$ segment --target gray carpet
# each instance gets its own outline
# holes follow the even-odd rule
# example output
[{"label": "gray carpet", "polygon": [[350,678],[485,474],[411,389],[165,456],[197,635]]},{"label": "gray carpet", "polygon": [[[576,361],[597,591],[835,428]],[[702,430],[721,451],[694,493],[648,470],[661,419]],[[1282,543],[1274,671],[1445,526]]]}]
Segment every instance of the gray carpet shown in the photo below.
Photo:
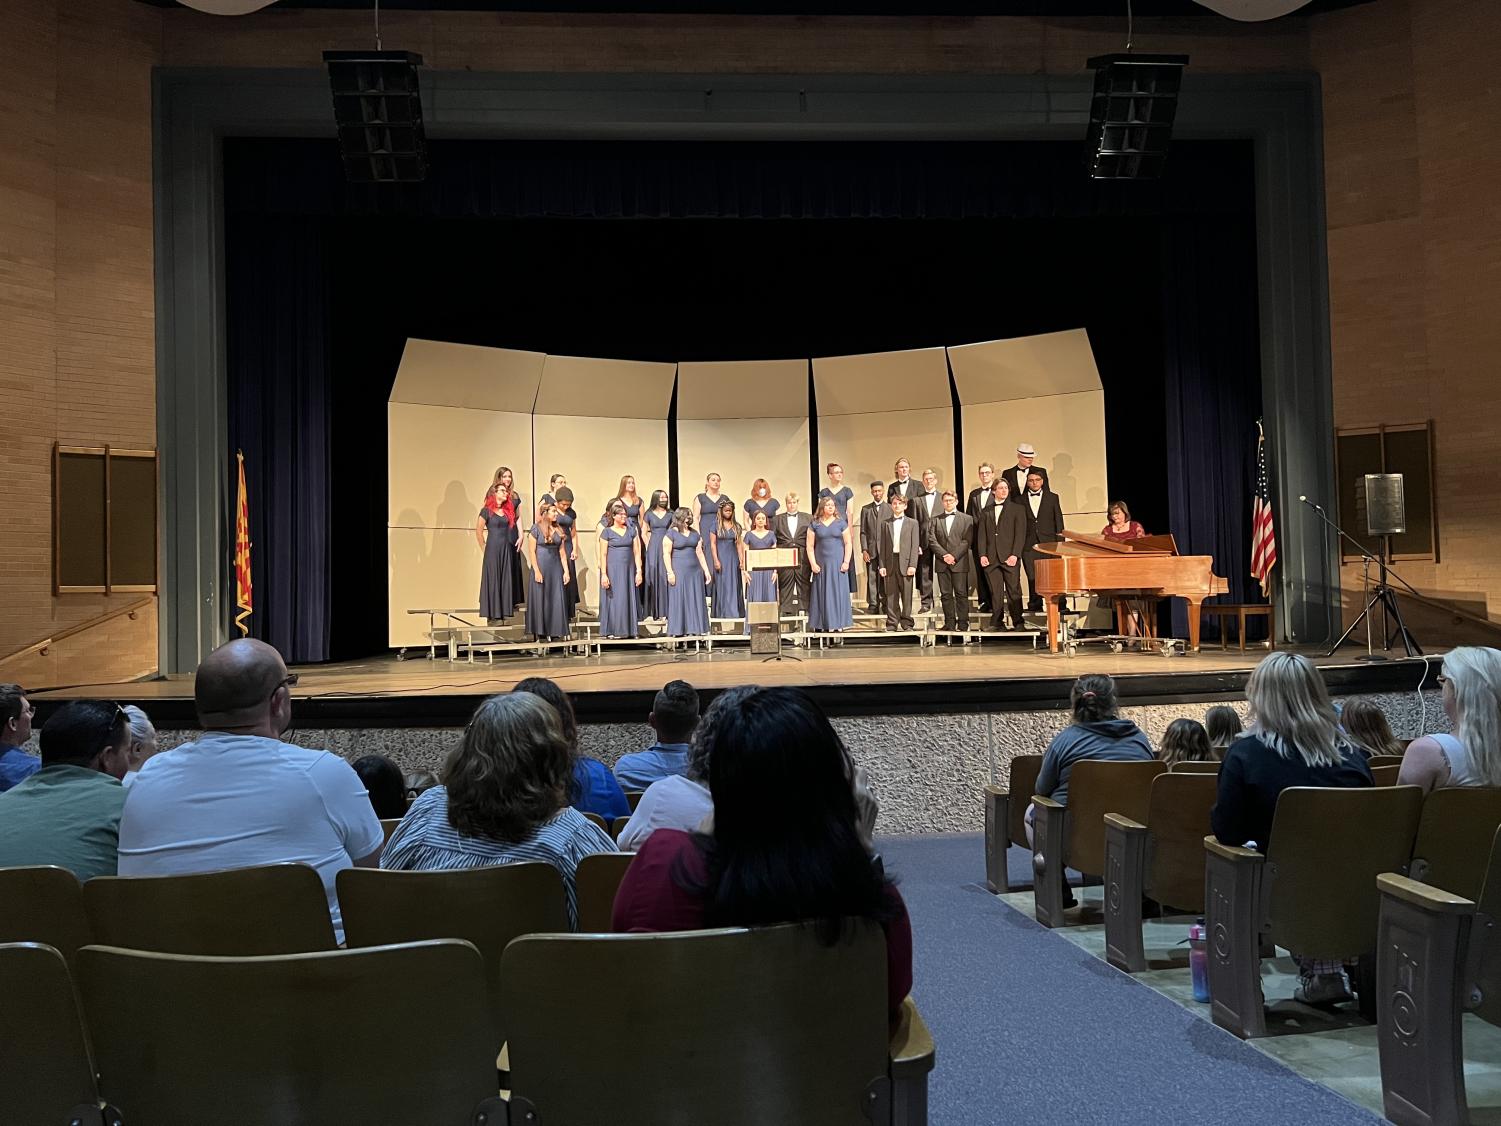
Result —
[{"label": "gray carpet", "polygon": [[[914,996],[934,1035],[938,1062],[930,1084],[931,1126],[991,1126],[1002,1123],[1181,1123],[1185,1126],[1256,1123],[1374,1123],[1382,1120],[1327,1089],[1316,1085],[999,902],[983,889],[983,846],[979,834],[882,838],[878,845],[909,906],[914,932]],[[1026,863],[1025,853],[1012,848],[1012,872]]]}]

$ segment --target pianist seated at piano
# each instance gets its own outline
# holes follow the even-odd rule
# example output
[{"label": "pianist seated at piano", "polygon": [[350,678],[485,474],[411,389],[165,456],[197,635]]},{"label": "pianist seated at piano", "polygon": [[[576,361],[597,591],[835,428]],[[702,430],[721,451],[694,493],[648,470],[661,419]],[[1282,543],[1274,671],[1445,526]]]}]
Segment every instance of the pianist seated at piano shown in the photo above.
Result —
[{"label": "pianist seated at piano", "polygon": [[1118,500],[1110,503],[1108,510],[1109,523],[1103,528],[1101,534],[1108,539],[1116,541],[1124,541],[1144,538],[1146,533],[1142,525],[1131,519],[1129,508],[1123,501]]}]

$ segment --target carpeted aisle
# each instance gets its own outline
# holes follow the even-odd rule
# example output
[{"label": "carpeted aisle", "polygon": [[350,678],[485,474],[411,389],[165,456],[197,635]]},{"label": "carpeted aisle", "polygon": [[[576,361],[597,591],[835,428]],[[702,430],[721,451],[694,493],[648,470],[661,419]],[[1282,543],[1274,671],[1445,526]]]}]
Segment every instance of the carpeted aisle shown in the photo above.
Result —
[{"label": "carpeted aisle", "polygon": [[929,1087],[932,1126],[993,1126],[1004,1123],[1167,1123],[1194,1126],[1294,1123],[1374,1123],[1379,1119],[1332,1092],[1310,1082],[997,901],[983,888],[983,845],[979,835],[884,837],[878,845],[909,906],[915,939],[914,996],[936,1039],[938,1063]]}]

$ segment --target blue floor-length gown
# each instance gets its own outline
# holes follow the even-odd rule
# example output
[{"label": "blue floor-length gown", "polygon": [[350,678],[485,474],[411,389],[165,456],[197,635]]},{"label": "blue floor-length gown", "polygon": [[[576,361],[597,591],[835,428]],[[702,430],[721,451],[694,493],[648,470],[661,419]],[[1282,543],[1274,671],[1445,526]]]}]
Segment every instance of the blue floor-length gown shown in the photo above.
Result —
[{"label": "blue floor-length gown", "polygon": [[535,517],[535,513],[529,514],[524,509],[522,495],[512,490],[510,496],[514,518],[511,539],[512,558],[511,565],[513,604],[520,604],[526,601],[527,597],[525,586],[530,580],[524,556],[516,550],[519,545],[520,530],[527,526],[526,521]]},{"label": "blue floor-length gown", "polygon": [[676,583],[669,588],[667,620],[667,635],[682,636],[707,634],[709,626],[706,602],[705,577],[699,563],[695,549],[700,542],[699,532],[691,530],[685,533],[670,529],[666,539],[672,546],[672,564]]},{"label": "blue floor-length gown", "polygon": [[572,559],[575,516],[573,512],[559,509],[556,519],[557,526],[565,538],[565,550],[570,556],[569,564],[571,580],[565,590],[565,607],[568,621],[572,623],[579,600],[578,566],[577,561]]},{"label": "blue floor-length gown", "polygon": [[746,513],[746,528],[753,526],[756,512],[766,512],[769,526],[780,509],[780,502],[772,496],[763,501],[758,501],[753,498],[747,500],[743,506]]},{"label": "blue floor-length gown", "polygon": [[542,527],[538,524],[533,526],[530,533],[536,543],[537,572],[542,578],[540,585],[533,580],[530,595],[525,604],[525,631],[538,640],[567,638],[570,634],[564,577],[563,555],[567,549],[567,539],[559,532],[555,532],[551,543],[544,540]]},{"label": "blue floor-length gown", "polygon": [[[749,604],[758,602],[767,603],[777,603],[779,599],[778,574],[776,569],[750,570],[750,579],[746,594],[747,610],[747,620],[744,632],[749,632]],[[763,533],[749,532],[745,533],[745,543],[748,550],[761,550],[775,547],[775,534],[769,530]]]},{"label": "blue floor-length gown", "polygon": [[636,538],[630,530],[610,527],[600,531],[601,542],[606,546],[605,570],[610,582],[610,588],[600,590],[600,632],[603,637],[634,638],[639,634],[638,589],[635,584],[636,572],[634,553]]},{"label": "blue floor-length gown", "polygon": [[[834,499],[839,518],[847,523],[851,523],[851,505],[854,495],[852,488],[845,484],[836,492],[826,486],[818,494],[820,502],[825,496]],[[847,579],[849,588],[852,593],[858,589],[858,570],[852,563]]]},{"label": "blue floor-length gown", "polygon": [[707,530],[712,528],[718,519],[717,513],[719,505],[726,499],[726,495],[722,492],[716,497],[711,497],[706,493],[700,493],[695,499],[697,510],[697,525],[699,530],[707,535]]},{"label": "blue floor-length gown", "polygon": [[716,525],[713,532],[714,549],[720,566],[715,570],[711,601],[711,616],[717,618],[740,618],[744,616],[744,585],[738,551],[739,532],[733,528],[721,528]]},{"label": "blue floor-length gown", "polygon": [[663,546],[672,518],[670,513],[651,510],[645,516],[645,523],[649,534],[643,562],[644,577],[641,613],[644,619],[660,620],[666,618],[669,589],[663,552]]},{"label": "blue floor-length gown", "polygon": [[627,518],[627,528],[633,535],[639,535],[640,527],[640,519],[643,508],[643,502],[638,499],[634,504],[627,504],[623,498],[619,498],[621,503],[625,507]]},{"label": "blue floor-length gown", "polygon": [[811,526],[815,541],[814,557],[821,570],[812,576],[812,588],[810,601],[809,628],[814,631],[834,631],[849,628],[853,623],[851,599],[848,583],[839,569],[844,559],[843,535],[848,526],[844,520],[836,519],[827,525],[816,519]]},{"label": "blue floor-length gown", "polygon": [[487,530],[479,595],[479,614],[490,621],[499,621],[510,618],[515,612],[514,574],[518,569],[515,548],[515,532],[509,520],[502,511],[493,511],[487,507],[480,510],[480,519],[485,522]]}]

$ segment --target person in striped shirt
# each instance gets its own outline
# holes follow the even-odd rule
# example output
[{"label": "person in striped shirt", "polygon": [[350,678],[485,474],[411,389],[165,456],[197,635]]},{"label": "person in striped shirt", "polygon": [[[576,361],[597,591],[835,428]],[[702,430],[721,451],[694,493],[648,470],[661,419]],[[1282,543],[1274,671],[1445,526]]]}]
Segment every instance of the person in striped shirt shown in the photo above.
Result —
[{"label": "person in striped shirt", "polygon": [[581,859],[589,854],[619,851],[609,836],[567,803],[573,773],[573,753],[553,707],[535,695],[519,692],[489,697],[475,711],[459,745],[442,769],[441,784],[421,794],[395,831],[381,856],[381,868],[417,871],[480,867],[541,860],[554,866],[562,876],[571,928],[577,929],[576,870]]}]

